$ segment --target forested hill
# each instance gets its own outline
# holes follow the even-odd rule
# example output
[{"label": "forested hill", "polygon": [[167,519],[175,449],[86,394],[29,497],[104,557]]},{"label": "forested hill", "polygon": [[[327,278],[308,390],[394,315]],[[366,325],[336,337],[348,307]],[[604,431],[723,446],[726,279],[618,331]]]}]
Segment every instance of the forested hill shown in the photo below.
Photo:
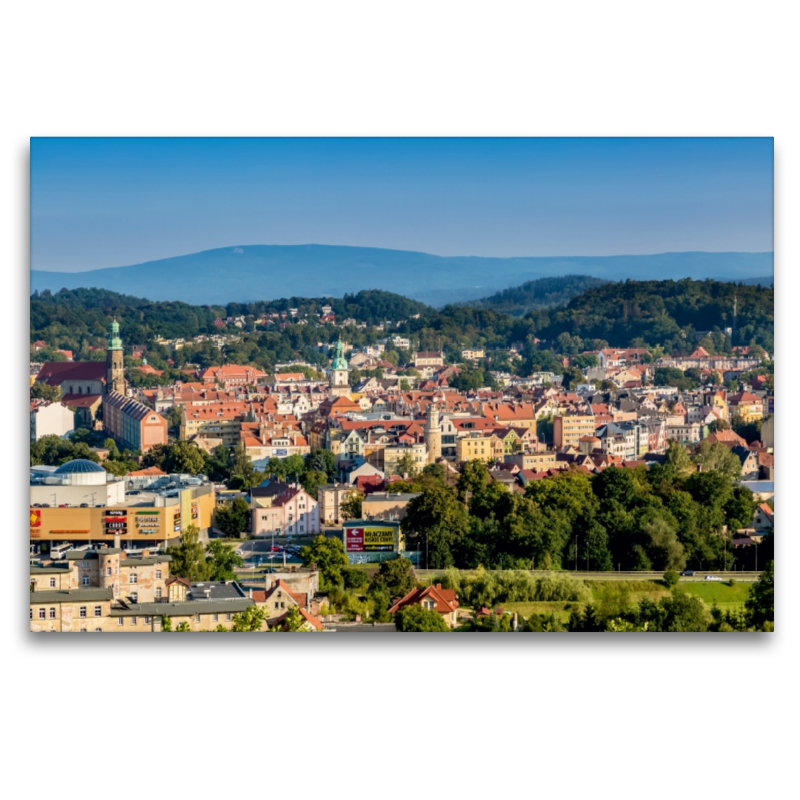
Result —
[{"label": "forested hill", "polygon": [[312,298],[291,297],[270,301],[221,305],[192,305],[180,302],[156,302],[100,289],[79,288],[72,290],[34,292],[31,296],[31,342],[42,339],[55,346],[79,349],[83,340],[104,337],[111,319],[115,318],[120,322],[122,338],[130,343],[142,344],[158,336],[170,339],[219,332],[214,321],[231,317],[287,312],[296,308],[298,318],[321,313],[323,307],[329,305],[339,321],[348,318],[371,325],[408,319],[418,315],[422,318],[436,313],[424,304],[399,295],[379,290],[366,290],[339,298],[330,297]]},{"label": "forested hill", "polygon": [[[170,352],[154,346],[155,337],[188,339],[199,334],[222,333],[244,334],[238,342],[229,342],[222,352],[208,341],[172,353],[176,366],[188,362],[209,365],[223,360],[254,364],[267,371],[277,363],[299,358],[318,366],[329,362],[317,345],[341,337],[357,348],[385,338],[385,330],[323,324],[318,316],[324,305],[330,305],[339,323],[348,318],[374,326],[387,320],[402,323],[390,329],[411,339],[411,350],[444,350],[449,363],[459,363],[462,348],[482,348],[492,353],[488,366],[527,375],[538,370],[556,371],[562,367],[555,355],[570,355],[606,347],[644,346],[655,355],[692,352],[699,343],[711,353],[728,353],[735,345],[759,345],[774,352],[774,289],[759,286],[687,279],[679,281],[631,281],[608,283],[590,288],[564,305],[533,310],[520,317],[482,308],[447,306],[439,311],[397,294],[375,290],[337,298],[288,298],[271,302],[202,306],[170,302],[157,303],[92,288],[31,295],[31,343],[42,339],[48,347],[35,353],[37,360],[57,359],[55,348],[72,350],[76,359],[102,358],[109,322],[117,317],[125,346],[147,345],[149,361],[160,370]],[[513,343],[523,343],[524,359],[512,363],[502,353]],[[245,315],[244,331],[230,324],[220,327],[218,320]],[[255,325],[259,316],[288,312],[268,326]],[[407,363],[412,353],[405,351],[392,354],[395,363]],[[737,310],[734,336],[727,336],[724,329],[733,327],[734,298]],[[296,319],[287,311],[297,309]]]},{"label": "forested hill", "polygon": [[562,277],[542,278],[526,282],[518,286],[503,290],[488,297],[459,304],[474,308],[491,309],[514,316],[523,314],[531,310],[565,304],[573,297],[591,288],[605,284],[606,280],[583,275],[569,275]]},{"label": "forested hill", "polygon": [[606,340],[615,346],[660,345],[669,353],[694,349],[694,334],[699,331],[723,331],[734,326],[734,303],[736,308],[735,334],[732,345],[759,344],[771,353],[774,348],[774,290],[772,286],[745,285],[708,280],[696,281],[687,279],[678,281],[628,281],[595,287],[571,299],[565,307],[535,310],[525,315],[524,320],[540,338],[554,339],[565,333],[585,340],[598,339]]}]

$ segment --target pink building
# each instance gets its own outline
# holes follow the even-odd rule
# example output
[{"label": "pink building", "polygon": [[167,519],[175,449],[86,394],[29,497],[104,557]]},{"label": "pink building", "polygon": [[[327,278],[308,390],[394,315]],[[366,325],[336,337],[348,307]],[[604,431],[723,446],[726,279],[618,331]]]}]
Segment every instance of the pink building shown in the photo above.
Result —
[{"label": "pink building", "polygon": [[318,502],[308,494],[303,488],[298,486],[289,488],[273,498],[270,506],[255,508],[252,513],[252,531],[255,536],[267,536],[278,531],[282,535],[302,535],[321,532]]}]

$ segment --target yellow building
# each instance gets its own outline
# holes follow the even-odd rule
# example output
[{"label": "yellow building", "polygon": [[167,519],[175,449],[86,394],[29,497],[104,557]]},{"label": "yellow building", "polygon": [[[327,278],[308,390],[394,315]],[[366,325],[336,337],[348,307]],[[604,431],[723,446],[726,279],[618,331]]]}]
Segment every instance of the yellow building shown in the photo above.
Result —
[{"label": "yellow building", "polygon": [[456,457],[458,462],[465,462],[471,460],[480,460],[484,461],[491,460],[502,459],[504,451],[503,443],[497,436],[493,435],[487,436],[470,436],[457,439],[456,444]]},{"label": "yellow building", "polygon": [[518,453],[505,456],[504,460],[506,464],[518,466],[522,470],[531,470],[541,472],[545,471],[556,466],[556,454],[554,450],[548,452],[526,453]]},{"label": "yellow building", "polygon": [[52,543],[70,542],[77,544],[115,543],[123,542],[130,547],[154,546],[177,539],[188,525],[195,525],[203,534],[212,524],[216,505],[214,487],[208,483],[199,486],[177,489],[174,496],[164,496],[147,491],[126,495],[124,502],[105,507],[79,506],[54,507],[30,505],[30,542],[47,550]]},{"label": "yellow building", "polygon": [[581,437],[594,434],[595,428],[595,415],[559,415],[554,417],[553,427],[554,445],[557,451],[572,446],[578,448]]},{"label": "yellow building", "polygon": [[763,401],[761,397],[748,392],[741,392],[728,397],[728,403],[731,417],[739,415],[746,424],[763,418],[764,414]]}]

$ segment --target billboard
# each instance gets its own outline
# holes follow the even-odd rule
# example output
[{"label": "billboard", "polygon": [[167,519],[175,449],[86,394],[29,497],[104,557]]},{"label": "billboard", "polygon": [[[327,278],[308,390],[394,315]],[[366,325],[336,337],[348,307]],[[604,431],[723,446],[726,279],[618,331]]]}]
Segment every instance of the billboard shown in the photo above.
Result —
[{"label": "billboard", "polygon": [[394,527],[371,527],[345,527],[345,548],[347,553],[362,552],[394,551],[395,547]]}]

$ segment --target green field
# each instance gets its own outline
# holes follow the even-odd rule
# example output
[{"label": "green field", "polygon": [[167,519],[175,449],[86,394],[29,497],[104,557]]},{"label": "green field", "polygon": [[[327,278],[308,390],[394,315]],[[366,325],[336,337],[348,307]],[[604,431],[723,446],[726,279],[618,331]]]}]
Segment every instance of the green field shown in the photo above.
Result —
[{"label": "green field", "polygon": [[731,586],[726,583],[710,582],[681,582],[680,587],[689,593],[702,599],[709,607],[716,603],[721,610],[730,610],[743,606],[747,598],[752,582],[738,582]]},{"label": "green field", "polygon": [[[740,582],[730,586],[726,583],[682,581],[679,585],[680,589],[700,598],[710,607],[715,603],[723,611],[732,611],[743,607],[752,583]],[[592,581],[588,583],[595,605],[602,607],[606,590],[610,589],[616,594],[622,592],[626,594],[631,606],[635,606],[640,600],[647,598],[656,602],[669,595],[669,591],[658,581],[623,581],[615,580],[606,582]],[[563,623],[567,622],[572,611],[581,607],[579,602],[511,602],[498,604],[506,611],[517,612],[521,618],[526,618],[533,614],[548,615],[552,613]]]}]

